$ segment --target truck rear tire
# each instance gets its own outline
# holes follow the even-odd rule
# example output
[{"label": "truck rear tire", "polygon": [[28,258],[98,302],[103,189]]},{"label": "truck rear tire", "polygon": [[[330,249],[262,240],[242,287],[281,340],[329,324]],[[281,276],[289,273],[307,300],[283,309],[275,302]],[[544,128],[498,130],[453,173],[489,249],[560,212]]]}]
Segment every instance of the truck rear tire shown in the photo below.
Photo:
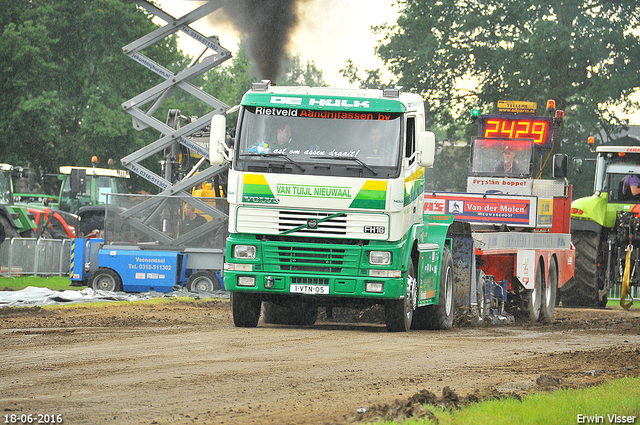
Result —
[{"label": "truck rear tire", "polygon": [[553,318],[556,301],[556,298],[558,286],[558,269],[556,259],[552,258],[550,262],[548,276],[547,284],[542,294],[542,302],[539,320],[544,323],[550,323]]},{"label": "truck rear tire", "polygon": [[114,270],[107,268],[100,268],[94,272],[90,278],[89,286],[95,290],[100,290],[114,292],[123,290],[122,281],[120,276]]},{"label": "truck rear tire", "polygon": [[598,295],[599,289],[604,288],[604,271],[598,267],[598,263],[602,262],[605,268],[604,261],[599,261],[605,255],[601,251],[603,247],[601,243],[601,233],[590,231],[574,231],[571,235],[572,242],[575,246],[575,272],[573,277],[560,288],[560,294],[562,305],[570,307],[601,307],[606,306],[607,300],[606,295],[601,302]]},{"label": "truck rear tire", "polygon": [[233,319],[235,327],[256,327],[260,318],[261,304],[261,299],[254,294],[241,292],[232,292],[230,296],[232,307]]},{"label": "truck rear tire", "polygon": [[522,309],[528,319],[532,322],[536,322],[540,318],[542,301],[543,301],[543,291],[545,287],[544,270],[542,261],[538,261],[537,264],[536,275],[533,289],[526,289],[523,298],[523,302]]},{"label": "truck rear tire", "polygon": [[407,331],[411,328],[417,297],[417,286],[416,275],[414,269],[413,261],[411,259],[407,273],[407,292],[404,299],[387,301],[384,305],[384,312],[387,331],[392,332],[403,332]]},{"label": "truck rear tire", "polygon": [[187,289],[191,292],[200,293],[211,293],[217,290],[221,290],[221,285],[219,281],[214,272],[207,270],[202,270],[193,274],[188,280],[186,285]]}]

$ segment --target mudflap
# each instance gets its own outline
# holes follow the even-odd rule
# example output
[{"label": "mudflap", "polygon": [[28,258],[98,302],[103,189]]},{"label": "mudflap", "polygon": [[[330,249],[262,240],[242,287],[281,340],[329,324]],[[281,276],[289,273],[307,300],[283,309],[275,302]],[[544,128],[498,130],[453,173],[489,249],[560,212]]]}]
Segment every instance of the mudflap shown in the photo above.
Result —
[{"label": "mudflap", "polygon": [[462,326],[470,324],[478,324],[481,320],[479,305],[479,300],[481,292],[477,281],[476,272],[474,242],[472,236],[470,224],[459,221],[454,221],[450,227],[446,238],[451,238],[451,249],[454,266],[454,286],[455,290],[454,295],[454,326]]}]

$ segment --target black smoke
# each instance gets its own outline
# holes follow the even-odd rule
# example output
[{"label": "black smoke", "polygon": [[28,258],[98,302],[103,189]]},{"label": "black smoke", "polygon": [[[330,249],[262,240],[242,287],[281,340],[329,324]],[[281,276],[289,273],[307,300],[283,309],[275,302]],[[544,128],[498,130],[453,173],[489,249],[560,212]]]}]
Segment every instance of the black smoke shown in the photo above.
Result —
[{"label": "black smoke", "polygon": [[297,4],[300,0],[223,0],[223,12],[241,34],[241,38],[246,39],[251,60],[259,79],[268,79],[275,82],[283,69],[284,63],[287,58],[287,47],[292,33],[298,23]]}]

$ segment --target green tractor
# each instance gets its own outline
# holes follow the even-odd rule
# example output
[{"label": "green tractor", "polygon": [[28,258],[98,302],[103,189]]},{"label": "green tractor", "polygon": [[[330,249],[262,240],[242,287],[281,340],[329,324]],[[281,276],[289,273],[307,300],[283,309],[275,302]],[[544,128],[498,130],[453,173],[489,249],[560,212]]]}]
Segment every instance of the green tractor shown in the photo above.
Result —
[{"label": "green tractor", "polygon": [[27,209],[22,206],[15,205],[13,195],[13,177],[19,177],[22,173],[22,168],[2,163],[0,165],[0,244],[7,238],[26,237],[35,237],[35,231],[37,227]]},{"label": "green tractor", "polygon": [[[624,190],[626,176],[640,175],[640,146],[600,146],[596,148],[594,192],[591,196],[574,200],[571,205],[571,228],[572,242],[575,246],[575,276],[561,288],[559,293],[562,304],[566,306],[599,307],[607,306],[607,293],[613,285],[619,284],[623,285],[623,294],[625,286],[640,286],[640,196],[636,197],[631,195],[629,190]],[[575,159],[574,168],[576,172],[582,172],[582,159]]]},{"label": "green tractor", "polygon": [[108,194],[123,194],[128,193],[127,181],[130,177],[129,171],[91,167],[81,167],[61,166],[59,177],[62,181],[58,203],[48,203],[48,207],[77,215],[80,219],[77,233],[79,237],[97,236],[104,228],[105,208]]}]

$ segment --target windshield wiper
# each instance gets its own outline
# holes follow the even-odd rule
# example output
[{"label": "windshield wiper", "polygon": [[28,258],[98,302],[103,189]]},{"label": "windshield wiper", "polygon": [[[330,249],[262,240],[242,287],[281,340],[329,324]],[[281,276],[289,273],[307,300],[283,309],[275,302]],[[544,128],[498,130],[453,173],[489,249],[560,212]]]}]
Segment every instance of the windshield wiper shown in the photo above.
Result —
[{"label": "windshield wiper", "polygon": [[312,156],[309,158],[314,159],[319,159],[340,160],[347,160],[355,162],[362,166],[371,172],[375,175],[379,174],[375,171],[375,170],[359,159],[355,157],[347,157],[327,156]]},{"label": "windshield wiper", "polygon": [[238,155],[242,157],[247,156],[273,157],[281,157],[285,159],[297,167],[303,172],[305,172],[305,168],[290,158],[285,154],[281,153],[256,153],[250,152],[252,153],[242,153]]}]

